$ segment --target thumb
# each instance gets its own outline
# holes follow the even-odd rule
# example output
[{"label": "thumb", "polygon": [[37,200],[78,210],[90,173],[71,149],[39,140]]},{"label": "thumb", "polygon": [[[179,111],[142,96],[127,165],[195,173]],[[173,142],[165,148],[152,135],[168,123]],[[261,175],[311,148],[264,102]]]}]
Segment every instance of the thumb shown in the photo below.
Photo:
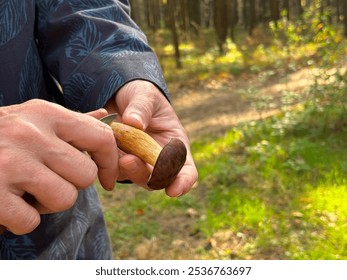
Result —
[{"label": "thumb", "polygon": [[148,125],[150,117],[142,110],[138,106],[131,103],[125,110],[122,116],[122,120],[124,123],[142,130],[146,129]]},{"label": "thumb", "polygon": [[[122,116],[122,120],[124,123],[140,129],[144,131],[147,127],[154,113],[155,94],[148,92],[144,91],[140,92],[138,91],[134,91],[128,92],[124,91],[117,94],[117,101],[118,107]],[[122,102],[118,102],[119,99]]]}]

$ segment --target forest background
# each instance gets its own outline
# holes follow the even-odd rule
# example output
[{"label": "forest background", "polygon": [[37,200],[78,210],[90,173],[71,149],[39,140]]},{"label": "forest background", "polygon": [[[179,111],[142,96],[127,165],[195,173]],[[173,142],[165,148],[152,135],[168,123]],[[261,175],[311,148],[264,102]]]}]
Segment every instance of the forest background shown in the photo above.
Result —
[{"label": "forest background", "polygon": [[132,17],[145,32],[162,65],[174,107],[190,137],[193,155],[199,171],[199,180],[190,193],[178,199],[169,198],[162,192],[148,192],[137,186],[118,184],[114,192],[99,191],[111,237],[115,259],[347,259],[347,115],[347,76],[346,72],[347,34],[347,0],[132,0]]}]

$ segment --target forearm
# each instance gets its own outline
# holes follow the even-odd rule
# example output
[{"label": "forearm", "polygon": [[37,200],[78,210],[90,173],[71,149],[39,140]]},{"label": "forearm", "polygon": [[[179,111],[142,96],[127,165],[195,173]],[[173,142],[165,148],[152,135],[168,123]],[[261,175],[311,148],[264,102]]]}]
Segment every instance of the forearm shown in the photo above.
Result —
[{"label": "forearm", "polygon": [[101,1],[104,3],[89,3],[87,8],[81,1],[65,1],[52,7],[48,11],[44,1],[40,1],[38,5],[39,14],[38,37],[43,58],[50,71],[62,86],[66,103],[69,108],[83,112],[103,107],[120,88],[130,81],[139,79],[149,81],[154,84],[167,96],[167,90],[158,59],[149,46],[145,36],[132,20],[127,12],[126,7],[118,1]]}]

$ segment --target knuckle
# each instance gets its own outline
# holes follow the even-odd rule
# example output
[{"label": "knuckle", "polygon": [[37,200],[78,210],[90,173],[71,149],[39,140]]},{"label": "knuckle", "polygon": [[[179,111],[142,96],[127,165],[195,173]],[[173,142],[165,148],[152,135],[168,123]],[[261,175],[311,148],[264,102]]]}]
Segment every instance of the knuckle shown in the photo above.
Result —
[{"label": "knuckle", "polygon": [[38,193],[37,186],[41,186],[40,190],[45,185],[44,195],[41,193],[37,194],[37,198],[40,203],[46,207],[54,212],[64,211],[72,207],[76,201],[78,194],[76,187],[66,180],[54,178],[49,177],[49,180],[47,180],[47,175],[48,175],[44,169],[40,169],[32,173],[35,175],[30,179],[31,181],[25,187],[27,192],[35,194]]},{"label": "knuckle", "polygon": [[31,160],[24,156],[22,151],[18,152],[14,151],[9,148],[10,149],[1,149],[0,152],[0,177],[2,181],[6,178],[10,181],[15,182],[13,181],[17,181],[23,177],[22,170],[27,166],[27,162]]},{"label": "knuckle", "polygon": [[74,205],[76,201],[78,196],[78,192],[76,188],[72,187],[69,191],[66,191],[66,188],[60,188],[60,191],[57,192],[55,196],[56,196],[56,201],[55,205],[50,205],[49,209],[51,209],[53,211],[64,211],[70,209]]},{"label": "knuckle", "polygon": [[33,99],[29,100],[22,104],[26,104],[32,106],[41,106],[43,104],[48,104],[47,102],[41,99]]},{"label": "knuckle", "polygon": [[54,103],[41,99],[32,99],[23,103],[22,106],[31,107],[30,109],[35,110],[33,111],[40,112],[46,114],[56,114],[59,110],[57,109],[61,107],[60,106]]},{"label": "knuckle", "polygon": [[47,185],[47,174],[45,170],[36,166],[32,166],[31,169],[31,173],[30,170],[30,166],[28,165],[23,171],[25,173],[21,181],[20,181],[22,186],[25,191],[31,193],[35,195],[39,186],[43,186]]},{"label": "knuckle", "polygon": [[84,176],[80,179],[79,187],[84,188],[88,187],[92,184],[93,184],[97,177],[98,171],[97,165],[96,165],[94,161],[93,161],[88,158],[86,158],[84,164],[82,164],[84,172],[83,171]]},{"label": "knuckle", "polygon": [[[23,209],[19,209],[18,206],[13,204],[14,205],[9,205],[7,208],[7,217],[11,219],[11,221],[7,223],[9,224],[8,229],[13,233],[19,235],[26,234],[32,232],[40,223],[40,215],[33,208],[32,211],[28,211],[24,212]],[[6,221],[5,224],[6,226]]]},{"label": "knuckle", "polygon": [[100,140],[102,141],[102,145],[111,146],[109,145],[114,145],[115,141],[114,135],[112,130],[110,126],[101,122],[98,122],[98,123],[100,126]]},{"label": "knuckle", "polygon": [[22,223],[20,223],[20,228],[11,231],[15,234],[20,235],[29,233],[33,231],[39,226],[40,222],[40,218],[39,214],[35,215],[36,214],[32,214],[25,217],[25,219],[22,219]]},{"label": "knuckle", "polygon": [[9,141],[14,144],[17,143],[22,144],[39,141],[43,136],[40,130],[33,124],[14,116],[10,122],[10,125],[7,125],[6,130],[6,135]]},{"label": "knuckle", "polygon": [[77,197],[77,191],[75,187],[69,182],[58,176],[53,174],[55,173],[47,172],[46,168],[39,168],[33,171],[32,176],[29,182],[24,187],[25,191],[35,196],[39,203],[43,205],[54,212],[62,211],[67,209],[71,207],[74,203]]}]

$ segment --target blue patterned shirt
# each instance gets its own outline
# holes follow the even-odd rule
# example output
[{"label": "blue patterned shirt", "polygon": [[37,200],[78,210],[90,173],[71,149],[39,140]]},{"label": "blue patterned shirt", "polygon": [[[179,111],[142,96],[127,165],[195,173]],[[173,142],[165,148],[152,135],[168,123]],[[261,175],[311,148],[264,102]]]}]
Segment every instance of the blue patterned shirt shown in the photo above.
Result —
[{"label": "blue patterned shirt", "polygon": [[[0,106],[13,105],[37,98],[59,103],[70,109],[85,112],[102,107],[122,85],[132,80],[138,79],[147,80],[155,84],[167,97],[167,91],[161,69],[156,56],[149,47],[145,36],[130,17],[128,1],[104,0],[0,0]],[[108,236],[102,211],[95,187],[80,191],[76,204],[70,210],[55,214],[42,215],[39,227],[29,234],[17,236],[9,232],[0,235],[0,259],[111,259],[110,241]]]}]

